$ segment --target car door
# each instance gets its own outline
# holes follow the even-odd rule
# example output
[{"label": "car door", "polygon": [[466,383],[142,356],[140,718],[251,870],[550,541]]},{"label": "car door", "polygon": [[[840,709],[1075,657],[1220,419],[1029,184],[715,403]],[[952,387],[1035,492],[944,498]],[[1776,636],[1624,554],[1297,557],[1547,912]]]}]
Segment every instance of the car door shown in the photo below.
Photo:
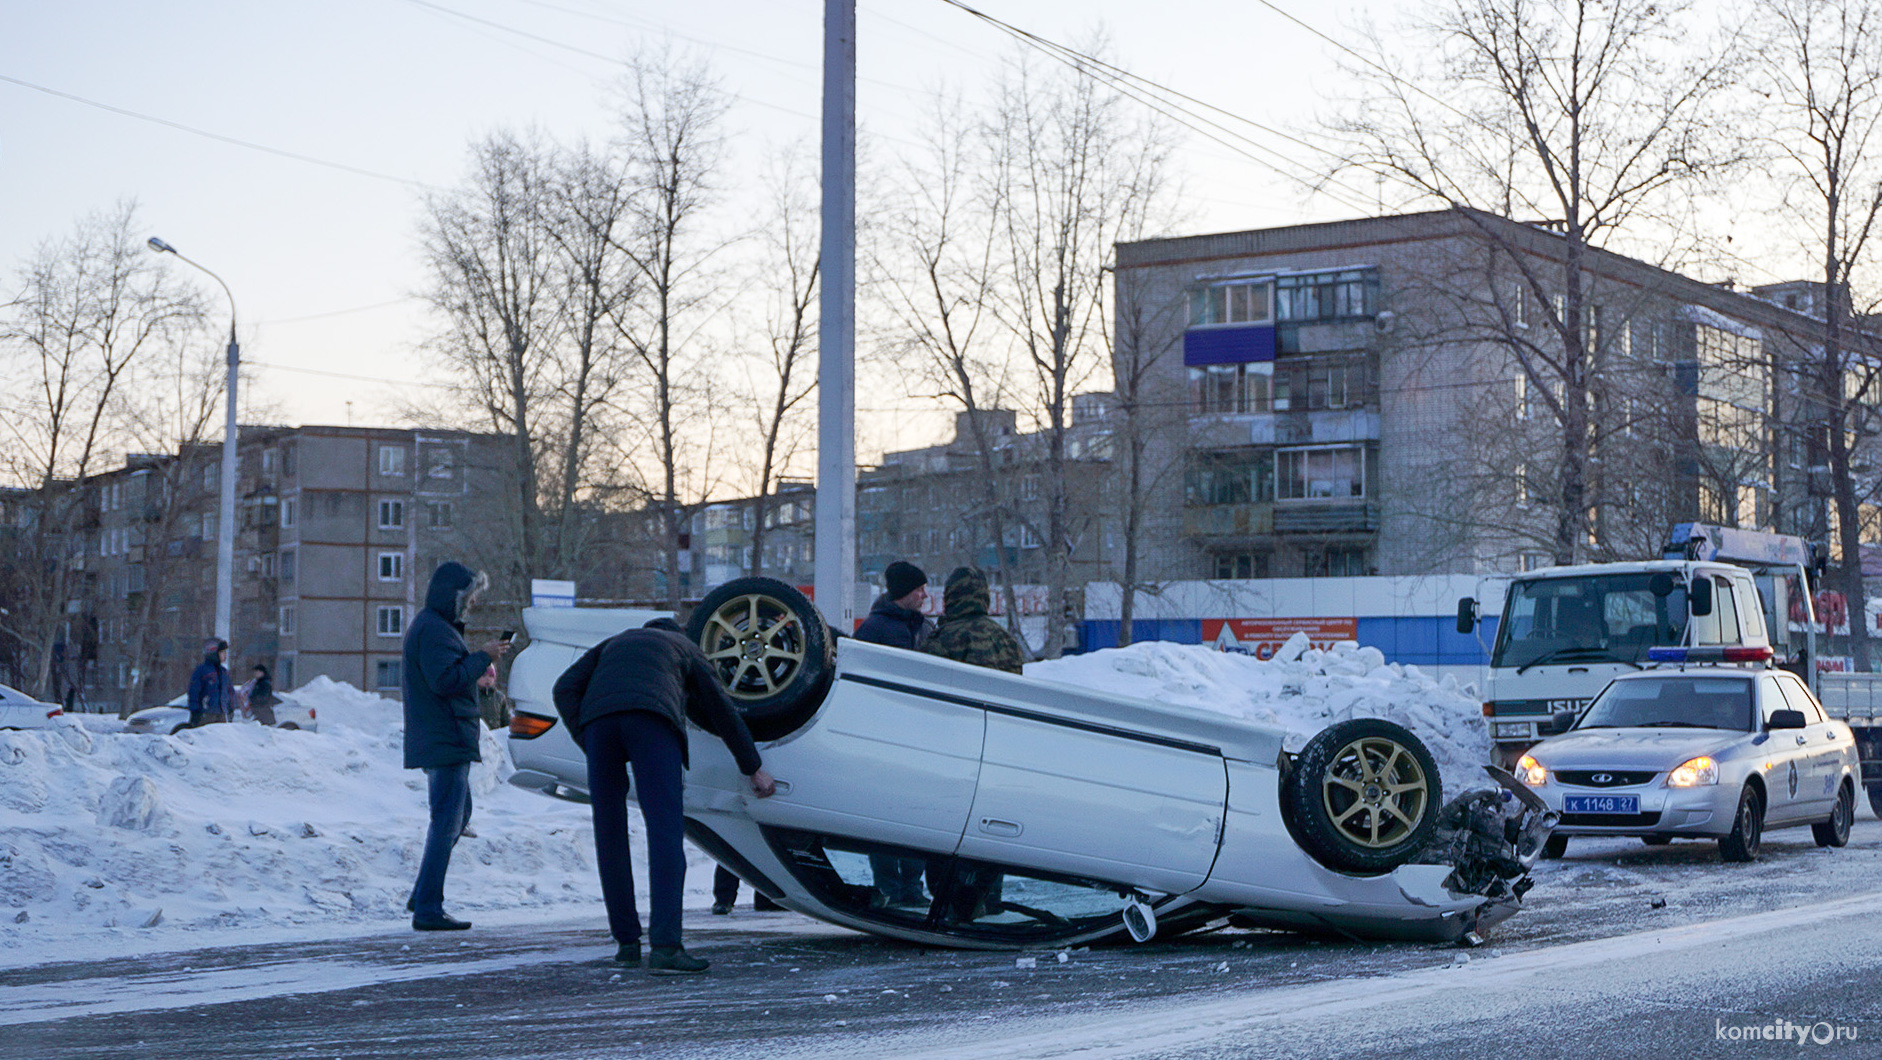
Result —
[{"label": "car door", "polygon": [[1839,728],[1828,721],[1815,698],[1793,674],[1779,673],[1776,678],[1791,706],[1804,714],[1807,728],[1801,730],[1799,810],[1813,820],[1828,817],[1835,797],[1835,784],[1841,773],[1844,759],[1844,747]]},{"label": "car door", "polygon": [[1217,853],[1227,794],[1226,764],[1215,750],[1170,738],[1027,712],[989,708],[979,782],[960,849],[961,856],[1001,864],[1117,882],[1166,893],[1182,893],[1202,884]]},{"label": "car door", "polygon": [[1811,803],[1806,781],[1810,766],[1808,754],[1804,750],[1807,729],[1769,729],[1770,719],[1778,710],[1797,709],[1785,694],[1777,674],[1765,673],[1759,680],[1759,710],[1765,738],[1759,749],[1767,793],[1766,822],[1773,824],[1794,822],[1807,816]]}]

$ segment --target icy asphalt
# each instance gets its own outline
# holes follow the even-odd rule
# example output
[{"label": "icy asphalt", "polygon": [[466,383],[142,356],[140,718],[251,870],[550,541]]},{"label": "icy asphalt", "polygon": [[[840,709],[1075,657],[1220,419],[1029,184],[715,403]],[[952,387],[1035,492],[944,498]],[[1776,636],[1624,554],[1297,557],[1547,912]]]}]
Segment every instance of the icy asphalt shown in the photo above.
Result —
[{"label": "icy asphalt", "polygon": [[0,971],[0,1058],[490,1057],[896,1057],[900,1060],[1059,1057],[1882,1057],[1882,823],[1863,815],[1847,850],[1820,851],[1803,828],[1771,834],[1763,860],[1750,866],[1721,865],[1710,842],[1651,849],[1629,840],[1577,841],[1563,861],[1544,866],[1529,908],[1478,950],[1311,940],[1278,933],[1233,931],[1080,952],[995,953],[928,950],[853,934],[787,914],[690,915],[688,946],[715,962],[707,977],[661,980],[613,965],[599,910],[583,921],[480,927],[464,935],[423,935],[395,929],[359,937],[150,953],[107,960],[49,961]]}]

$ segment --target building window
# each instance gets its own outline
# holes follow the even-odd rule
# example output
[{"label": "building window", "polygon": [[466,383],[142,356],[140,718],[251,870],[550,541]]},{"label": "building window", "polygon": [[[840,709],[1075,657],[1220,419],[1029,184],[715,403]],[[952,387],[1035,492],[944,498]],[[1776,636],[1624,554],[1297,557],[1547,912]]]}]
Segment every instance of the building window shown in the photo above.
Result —
[{"label": "building window", "polygon": [[261,573],[264,578],[276,578],[278,574],[278,555],[272,552],[261,555]]},{"label": "building window", "polygon": [[207,491],[216,491],[219,481],[219,466],[214,463],[205,463],[202,469],[202,490]]},{"label": "building window", "polygon": [[394,582],[403,580],[403,553],[395,552],[381,552],[378,556],[378,579],[383,582]]},{"label": "building window", "polygon": [[1022,522],[1018,528],[1018,547],[1028,549],[1040,547],[1041,541],[1031,524]]},{"label": "building window", "polygon": [[394,659],[377,660],[375,666],[375,688],[380,691],[399,690],[402,682],[402,661]]},{"label": "building window", "polygon": [[270,477],[276,474],[278,465],[278,451],[272,447],[263,449],[261,456],[261,472],[263,476]]},{"label": "building window", "polygon": [[403,608],[399,606],[379,606],[376,611],[378,635],[387,637],[400,636],[403,632]]},{"label": "building window", "polygon": [[1377,311],[1377,274],[1371,270],[1344,270],[1340,271],[1279,277],[1275,282],[1276,317],[1282,322],[1311,322],[1371,317]]},{"label": "building window", "polygon": [[1214,578],[1218,580],[1244,580],[1269,577],[1269,556],[1264,553],[1226,553],[1213,556]]},{"label": "building window", "polygon": [[453,507],[451,502],[435,502],[427,502],[427,520],[429,529],[450,529],[453,525]]},{"label": "building window", "polygon": [[217,513],[203,513],[200,518],[200,538],[205,541],[217,540],[218,518]]},{"label": "building window", "polygon": [[277,685],[279,689],[286,690],[292,688],[295,682],[295,657],[291,655],[283,655],[278,658],[277,674],[278,678]]},{"label": "building window", "polygon": [[1273,500],[1273,459],[1267,452],[1241,451],[1195,453],[1187,470],[1186,499],[1191,506],[1231,505]]},{"label": "building window", "polygon": [[380,501],[378,507],[378,528],[383,530],[400,529],[404,528],[404,504],[402,500],[386,499]]},{"label": "building window", "polygon": [[405,472],[405,448],[397,446],[381,446],[378,450],[378,473],[383,476],[403,476]]},{"label": "building window", "polygon": [[1276,487],[1278,500],[1315,500],[1360,498],[1364,496],[1364,450],[1359,447],[1334,447],[1314,449],[1283,449],[1276,452]]},{"label": "building window", "polygon": [[1365,550],[1361,547],[1331,547],[1307,552],[1306,577],[1357,577],[1366,575]]},{"label": "building window", "polygon": [[1271,395],[1274,366],[1271,362],[1214,365],[1189,368],[1189,376],[1193,408],[1204,414],[1231,414],[1264,413],[1271,411]]},{"label": "building window", "polygon": [[293,635],[295,631],[295,607],[289,604],[279,606],[278,617],[278,632],[282,635]]},{"label": "building window", "polygon": [[279,506],[280,527],[284,529],[294,529],[297,525],[297,498],[283,498]]},{"label": "building window", "polygon": [[1218,284],[1193,290],[1190,294],[1190,323],[1191,327],[1202,326],[1240,324],[1264,324],[1272,321],[1272,282],[1265,279]]},{"label": "building window", "polygon": [[453,476],[455,460],[454,452],[449,447],[439,446],[428,450],[426,461],[427,465],[426,476],[432,479],[449,479]]},{"label": "building window", "polygon": [[279,553],[279,576],[282,584],[292,584],[296,578],[296,554],[294,549],[282,549]]},{"label": "building window", "polygon": [[1520,571],[1527,572],[1538,570],[1553,565],[1553,556],[1547,553],[1538,553],[1532,552],[1519,555]]}]

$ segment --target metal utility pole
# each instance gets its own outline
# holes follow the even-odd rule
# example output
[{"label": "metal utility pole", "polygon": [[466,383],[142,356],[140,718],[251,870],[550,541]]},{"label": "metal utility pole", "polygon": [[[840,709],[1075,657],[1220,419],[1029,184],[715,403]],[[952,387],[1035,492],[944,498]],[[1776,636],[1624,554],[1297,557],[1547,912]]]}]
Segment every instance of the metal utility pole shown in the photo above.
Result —
[{"label": "metal utility pole", "polygon": [[855,628],[853,585],[856,571],[854,313],[855,259],[855,0],[825,0],[824,74],[822,124],[821,281],[819,339],[819,450],[816,498],[814,582],[816,601],[830,627],[847,634]]},{"label": "metal utility pole", "polygon": [[154,252],[171,254],[214,279],[224,290],[230,305],[231,319],[226,358],[226,414],[225,435],[221,453],[218,544],[216,577],[215,636],[226,643],[232,643],[233,558],[235,527],[235,504],[239,434],[237,419],[237,393],[240,353],[237,337],[235,301],[228,285],[214,272],[181,254],[163,240],[153,236],[147,242]]}]

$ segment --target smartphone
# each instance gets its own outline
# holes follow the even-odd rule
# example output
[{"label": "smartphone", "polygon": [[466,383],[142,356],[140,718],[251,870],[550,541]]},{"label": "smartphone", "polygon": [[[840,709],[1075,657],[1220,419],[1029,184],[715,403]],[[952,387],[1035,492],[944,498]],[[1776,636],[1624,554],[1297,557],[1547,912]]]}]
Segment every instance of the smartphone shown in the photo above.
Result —
[{"label": "smartphone", "polygon": [[506,629],[501,631],[499,639],[503,643],[507,644],[512,642],[516,635],[516,631],[512,629]]}]

